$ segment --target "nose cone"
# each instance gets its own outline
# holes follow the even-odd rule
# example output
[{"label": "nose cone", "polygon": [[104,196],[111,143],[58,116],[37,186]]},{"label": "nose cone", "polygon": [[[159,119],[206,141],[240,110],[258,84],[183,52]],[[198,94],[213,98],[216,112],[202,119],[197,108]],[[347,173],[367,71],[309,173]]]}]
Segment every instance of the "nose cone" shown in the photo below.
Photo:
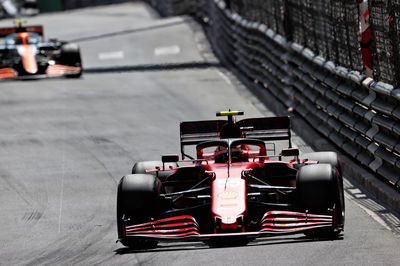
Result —
[{"label": "nose cone", "polygon": [[35,74],[38,72],[38,68],[36,58],[36,51],[35,47],[28,45],[21,45],[18,50],[22,58],[22,61],[24,69],[27,73],[31,74]]},{"label": "nose cone", "polygon": [[221,230],[235,229],[239,229],[238,218],[243,216],[246,210],[246,185],[245,180],[241,179],[239,170],[236,174],[230,177],[222,177],[218,174],[216,180],[213,181],[212,186],[213,201],[212,202],[212,210],[213,216],[219,219],[220,223],[219,225]]}]

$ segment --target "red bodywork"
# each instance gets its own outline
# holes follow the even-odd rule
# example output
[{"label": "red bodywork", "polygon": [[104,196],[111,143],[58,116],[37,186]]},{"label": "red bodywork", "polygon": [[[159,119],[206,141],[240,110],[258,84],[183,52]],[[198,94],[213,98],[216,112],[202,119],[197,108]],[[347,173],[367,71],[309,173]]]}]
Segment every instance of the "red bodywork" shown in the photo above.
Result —
[{"label": "red bodywork", "polygon": [[[317,230],[323,228],[335,227],[333,214],[310,213],[297,207],[296,203],[291,202],[295,194],[297,169],[303,165],[319,163],[317,161],[301,160],[298,156],[298,149],[291,149],[290,136],[290,129],[287,117],[276,118],[250,119],[237,122],[227,121],[231,130],[233,125],[240,126],[239,134],[231,134],[223,131],[227,123],[218,121],[208,121],[182,122],[181,127],[182,158],[189,157],[184,150],[184,145],[196,145],[197,158],[177,163],[191,162],[187,165],[176,167],[166,167],[149,169],[145,172],[155,174],[161,178],[161,173],[168,171],[173,172],[162,180],[166,192],[162,196],[166,198],[174,198],[175,207],[159,217],[155,217],[147,222],[136,224],[126,219],[124,236],[138,239],[177,240],[181,239],[206,240],[229,237],[250,238],[298,233]],[[278,155],[267,155],[268,151],[264,143],[269,140],[289,140],[289,149]],[[200,200],[209,199],[204,210],[199,213],[191,212],[198,206],[191,204],[191,200]],[[163,157],[164,163],[175,156],[168,155]],[[244,129],[249,130],[248,124],[255,124],[249,133],[245,133]],[[286,161],[282,161],[282,156],[295,155]],[[229,157],[219,157],[224,151],[228,153]],[[188,184],[188,180],[197,179],[197,181]],[[251,135],[258,136],[258,139],[250,138]],[[179,185],[168,185],[174,181]],[[182,195],[188,195],[186,200]],[[224,134],[224,138],[219,137]],[[236,153],[238,148],[240,153]]]},{"label": "red bodywork", "polygon": [[[272,210],[265,212],[260,221],[261,225],[259,231],[249,231],[245,225],[245,221],[247,214],[247,182],[242,173],[245,171],[264,164],[264,163],[246,162],[242,163],[232,163],[230,167],[230,173],[228,177],[227,164],[216,164],[211,162],[203,165],[208,171],[215,173],[212,178],[211,187],[211,206],[210,210],[214,224],[214,231],[211,233],[203,233],[194,216],[182,215],[165,218],[145,223],[126,226],[126,236],[149,238],[154,238],[158,240],[177,240],[181,239],[204,240],[225,237],[239,237],[254,238],[264,236],[272,236],[290,234],[304,232],[326,227],[331,227],[333,223],[333,219],[332,215],[322,215],[290,211]],[[267,161],[266,163],[282,163],[278,161]],[[157,171],[161,171],[158,169],[152,169],[148,172]],[[288,162],[287,167],[292,168],[291,164]],[[195,165],[184,166],[187,167],[195,167]],[[306,163],[318,163],[310,161]]]}]

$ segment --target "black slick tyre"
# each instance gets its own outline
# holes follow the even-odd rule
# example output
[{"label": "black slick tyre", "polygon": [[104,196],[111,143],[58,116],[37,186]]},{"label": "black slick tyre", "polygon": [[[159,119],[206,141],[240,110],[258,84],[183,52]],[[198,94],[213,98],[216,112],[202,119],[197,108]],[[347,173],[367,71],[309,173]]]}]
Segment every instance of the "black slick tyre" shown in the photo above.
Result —
[{"label": "black slick tyre", "polygon": [[[66,43],[61,46],[60,59],[59,59],[61,64],[69,66],[78,67],[82,67],[82,62],[81,58],[80,49],[78,45],[74,43]],[[79,78],[82,74],[82,70],[77,73],[71,74],[66,75],[66,77],[75,78]]]},{"label": "black slick tyre", "polygon": [[333,223],[331,227],[318,230],[305,234],[309,236],[336,238],[343,231],[344,223],[344,197],[340,174],[336,167],[326,163],[324,164],[316,164],[304,166],[300,169],[297,175],[297,190],[296,188],[298,206],[302,211],[307,211],[312,214],[325,214],[333,216]]},{"label": "black slick tyre", "polygon": [[173,170],[167,170],[171,167],[176,168],[178,164],[174,163],[165,163],[164,168],[165,166],[165,171],[151,172],[149,172],[145,171],[151,169],[153,170],[157,168],[161,169],[162,171],[163,167],[163,163],[160,161],[141,161],[143,162],[139,162],[135,163],[132,169],[132,174],[151,174],[156,176],[162,181],[164,181],[167,177],[173,173]]},{"label": "black slick tyre", "polygon": [[326,152],[320,152],[306,153],[299,156],[300,159],[306,159],[309,161],[318,161],[318,163],[323,164],[329,164],[338,169],[338,170],[342,175],[342,171],[340,162],[336,152],[327,151],[329,152],[324,151]]},{"label": "black slick tyre", "polygon": [[125,227],[126,223],[133,224],[137,224],[149,221],[159,213],[159,198],[161,186],[161,183],[158,178],[152,175],[144,174],[133,174],[131,175],[127,175],[122,178],[118,186],[117,197],[117,222],[118,238],[122,244],[133,249],[152,248],[157,245],[157,241],[139,239],[132,237],[126,237]]}]

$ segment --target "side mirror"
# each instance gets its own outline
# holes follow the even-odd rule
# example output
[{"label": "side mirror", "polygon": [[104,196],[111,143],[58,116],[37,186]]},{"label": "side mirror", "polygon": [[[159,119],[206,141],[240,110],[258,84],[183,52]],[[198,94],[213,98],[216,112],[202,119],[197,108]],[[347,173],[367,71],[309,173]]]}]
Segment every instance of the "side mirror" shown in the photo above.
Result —
[{"label": "side mirror", "polygon": [[175,154],[172,154],[168,155],[164,155],[160,156],[162,157],[162,162],[165,163],[175,163],[179,161],[179,155]]},{"label": "side mirror", "polygon": [[284,157],[293,156],[297,156],[295,157],[299,156],[299,149],[295,148],[291,148],[287,149],[283,149],[281,153],[281,156],[286,156]]}]

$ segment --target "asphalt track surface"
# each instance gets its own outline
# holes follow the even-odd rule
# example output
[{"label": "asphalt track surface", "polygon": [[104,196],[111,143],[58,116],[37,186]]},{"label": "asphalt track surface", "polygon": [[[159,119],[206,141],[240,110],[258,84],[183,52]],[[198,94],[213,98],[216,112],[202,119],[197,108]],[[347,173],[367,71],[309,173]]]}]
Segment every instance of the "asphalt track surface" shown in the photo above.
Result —
[{"label": "asphalt track surface", "polygon": [[[78,41],[82,49],[84,64],[89,72],[79,79],[56,79],[4,82],[0,83],[0,265],[227,265],[399,265],[400,257],[399,220],[385,208],[360,191],[356,185],[346,181],[346,226],[343,238],[335,241],[311,241],[300,235],[263,239],[242,247],[210,248],[201,243],[162,243],[156,250],[131,251],[116,242],[115,204],[117,183],[123,175],[128,174],[135,161],[158,159],[161,153],[179,153],[178,124],[183,120],[213,119],[215,111],[231,108],[245,110],[246,117],[274,115],[226,71],[218,67],[218,61],[211,55],[199,26],[186,17],[165,19],[157,18],[153,11],[141,3],[129,3],[39,16],[28,20],[32,23],[45,24],[46,36]],[[293,142],[304,151],[312,150],[296,135]],[[2,20],[0,26],[10,25],[11,20]]]}]

